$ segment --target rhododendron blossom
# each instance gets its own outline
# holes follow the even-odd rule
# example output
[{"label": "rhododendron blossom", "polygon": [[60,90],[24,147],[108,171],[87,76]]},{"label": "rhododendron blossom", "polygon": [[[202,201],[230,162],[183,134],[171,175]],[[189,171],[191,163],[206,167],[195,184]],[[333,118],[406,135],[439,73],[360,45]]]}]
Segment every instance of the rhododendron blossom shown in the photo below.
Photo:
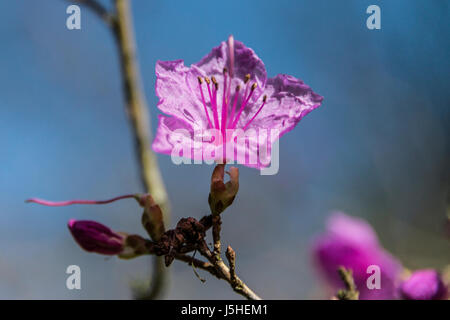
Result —
[{"label": "rhododendron blossom", "polygon": [[158,108],[167,115],[160,115],[157,134],[153,144],[153,150],[160,153],[193,159],[197,162],[236,162],[250,167],[261,168],[270,165],[272,145],[281,136],[295,127],[299,121],[311,111],[320,106],[323,98],[315,93],[302,81],[291,76],[280,74],[268,80],[264,64],[254,51],[230,36],[227,42],[223,42],[197,63],[187,67],[183,60],[167,61],[158,61],[156,65],[156,93],[159,98]]},{"label": "rhododendron blossom", "polygon": [[[393,299],[397,298],[397,283],[403,269],[401,263],[381,246],[374,230],[367,222],[359,218],[349,216],[340,212],[336,212],[327,220],[326,232],[317,238],[314,244],[312,251],[314,262],[324,277],[331,286],[334,292],[343,287],[343,283],[336,270],[341,266],[352,270],[354,280],[360,295],[360,300],[389,299]],[[370,266],[377,266],[381,272],[380,289],[367,287],[367,280],[370,275],[368,272]]]}]

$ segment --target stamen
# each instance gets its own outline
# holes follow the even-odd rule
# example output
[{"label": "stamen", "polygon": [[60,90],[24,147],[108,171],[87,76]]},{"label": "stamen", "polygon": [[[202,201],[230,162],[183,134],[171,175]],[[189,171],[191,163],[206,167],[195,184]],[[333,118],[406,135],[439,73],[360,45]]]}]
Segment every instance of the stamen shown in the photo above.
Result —
[{"label": "stamen", "polygon": [[264,95],[263,99],[263,103],[262,104],[258,110],[255,114],[248,122],[243,128],[244,132],[250,124],[256,117],[260,112],[264,106],[267,100],[267,95]]},{"label": "stamen", "polygon": [[[235,88],[235,93],[233,98],[230,92],[232,84],[232,78],[231,73],[227,67],[223,67],[223,91],[221,109],[221,115],[219,118],[219,105],[217,99],[219,87],[219,83],[214,76],[202,78],[198,77],[199,88],[205,113],[209,126],[214,129],[221,130],[222,136],[224,136],[227,128],[235,129],[242,113],[252,97],[257,87],[257,82],[250,82],[252,77],[251,74],[246,74],[243,80],[245,87],[244,95],[240,95],[241,86],[237,85]],[[203,82],[205,80],[210,100],[213,118],[210,117],[205,97],[203,91]],[[267,99],[265,96],[262,104],[256,113],[245,126],[245,130],[249,125],[260,112],[265,104]],[[240,105],[238,111],[236,110],[238,102]],[[213,86],[211,88],[211,82]]]},{"label": "stamen", "polygon": [[238,121],[244,109],[251,97],[257,86],[257,83],[253,83],[251,87],[251,88],[250,92],[248,96],[243,102],[235,119],[233,123],[231,128],[233,129],[235,128]]},{"label": "stamen", "polygon": [[213,127],[219,129],[218,115],[217,110],[217,106],[216,102],[215,93],[217,91],[213,91],[213,93],[211,93],[210,83],[210,79],[207,77],[204,78],[207,84],[208,91],[211,103],[213,114],[214,121],[215,127]]},{"label": "stamen", "polygon": [[214,85],[215,85],[215,89],[218,90],[219,85],[217,81],[213,75],[211,78],[211,79]]},{"label": "stamen", "polygon": [[214,119],[216,127],[216,129],[220,129],[219,123],[218,112],[217,96],[218,88],[218,84],[215,78],[213,77],[211,77],[212,83],[213,81],[214,87],[212,88],[213,94],[212,102],[214,105]]},{"label": "stamen", "polygon": [[251,76],[250,74],[246,74],[245,77],[244,82],[246,85],[249,80],[250,80]]},{"label": "stamen", "polygon": [[208,111],[206,105],[202,88],[202,84],[203,82],[201,77],[198,77],[199,86],[200,94],[201,92],[201,97],[204,108],[205,113],[207,118],[208,123],[211,129],[212,128],[213,128],[212,122],[211,122]]},{"label": "stamen", "polygon": [[228,124],[227,128],[230,128],[233,122],[233,119],[235,112],[236,107],[239,94],[240,88],[240,87],[238,84],[236,87],[234,99],[232,108],[230,116],[230,120]]}]

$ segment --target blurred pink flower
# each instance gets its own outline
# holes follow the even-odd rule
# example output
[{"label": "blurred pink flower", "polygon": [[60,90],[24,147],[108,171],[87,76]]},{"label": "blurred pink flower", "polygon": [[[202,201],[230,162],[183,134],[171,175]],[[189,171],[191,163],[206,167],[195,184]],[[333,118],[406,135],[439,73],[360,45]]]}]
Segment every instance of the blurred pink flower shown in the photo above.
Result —
[{"label": "blurred pink flower", "polygon": [[448,289],[445,285],[441,278],[440,274],[436,271],[431,269],[425,269],[413,272],[411,276],[401,284],[400,289],[400,293],[402,298],[410,300],[446,300],[448,297]]},{"label": "blurred pink flower", "polygon": [[[317,238],[313,246],[312,253],[315,264],[321,273],[333,289],[333,294],[345,287],[337,272],[338,266],[343,266],[348,269],[352,270],[355,283],[360,293],[360,300],[387,299],[392,299],[396,298],[396,285],[399,276],[402,270],[402,266],[397,260],[380,246],[376,233],[368,223],[361,219],[352,217],[340,212],[336,212],[329,217],[326,227],[326,232]],[[381,289],[368,289],[366,282],[372,273],[367,270],[370,265],[375,265],[380,268],[381,276]]]}]

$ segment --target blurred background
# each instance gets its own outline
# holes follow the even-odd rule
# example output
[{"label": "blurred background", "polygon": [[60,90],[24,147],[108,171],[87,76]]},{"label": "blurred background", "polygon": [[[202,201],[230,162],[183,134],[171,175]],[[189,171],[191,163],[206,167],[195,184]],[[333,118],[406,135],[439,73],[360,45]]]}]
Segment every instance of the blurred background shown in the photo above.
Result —
[{"label": "blurred background", "polygon": [[[323,298],[322,283],[311,264],[309,250],[312,239],[323,230],[325,220],[331,210],[338,209],[366,219],[376,228],[382,244],[410,268],[442,267],[450,262],[450,243],[444,235],[445,212],[450,173],[450,2],[446,0],[422,1],[403,0],[291,1],[161,1],[133,0],[132,4],[140,65],[155,133],[157,116],[154,67],[157,60],[184,59],[187,65],[196,62],[231,34],[254,50],[265,63],[269,77],[284,72],[302,79],[324,98],[322,107],[309,114],[294,130],[283,137],[280,144],[280,170],[276,176],[260,176],[257,170],[241,167],[241,188],[235,202],[223,216],[223,244],[232,246],[237,252],[237,270],[248,285],[266,299],[302,299]],[[0,299],[99,299],[103,298],[126,299],[131,297],[130,282],[147,278],[151,265],[149,257],[126,261],[83,252],[73,240],[66,225],[69,218],[97,220],[116,230],[145,234],[140,224],[141,209],[131,199],[105,206],[79,206],[52,208],[23,203],[28,196],[57,200],[78,198],[99,199],[141,191],[129,124],[126,118],[117,52],[110,32],[100,20],[85,7],[81,7],[81,30],[67,30],[66,23],[68,2],[61,0],[6,0],[0,2],[0,238]],[[172,201],[172,227],[181,217],[192,216],[199,218],[208,212],[207,198],[212,167],[207,165],[175,166],[168,156],[158,155],[162,172]],[[226,283],[199,271],[207,281],[204,285],[185,264],[176,261],[171,267],[171,280],[167,297],[172,299],[239,298]],[[81,290],[66,290],[67,265],[81,266]],[[381,6],[381,30],[368,30],[366,9],[371,3]],[[111,1],[102,1],[106,6],[111,7]]]}]

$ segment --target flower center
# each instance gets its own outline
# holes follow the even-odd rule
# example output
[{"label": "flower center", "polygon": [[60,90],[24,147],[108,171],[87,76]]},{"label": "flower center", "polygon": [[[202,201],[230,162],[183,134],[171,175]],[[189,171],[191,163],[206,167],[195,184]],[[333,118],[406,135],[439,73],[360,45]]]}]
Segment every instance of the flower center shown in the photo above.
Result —
[{"label": "flower center", "polygon": [[[247,74],[244,79],[245,88],[242,94],[240,85],[236,85],[233,95],[230,90],[232,77],[226,68],[223,69],[223,90],[221,106],[217,100],[217,94],[219,90],[219,83],[213,75],[211,78],[206,77],[202,78],[198,76],[198,83],[205,114],[210,128],[218,130],[222,133],[222,137],[225,138],[225,133],[227,129],[234,130],[245,108],[248,104],[257,86],[257,82],[254,82],[250,85],[251,74]],[[267,97],[265,94],[261,105],[251,119],[243,126],[243,130],[246,130],[250,124],[260,112],[266,103]],[[207,98],[203,91],[203,83],[206,82],[206,87],[212,111],[212,117],[210,117],[207,106]],[[219,120],[219,112],[221,112],[220,122]]]}]

